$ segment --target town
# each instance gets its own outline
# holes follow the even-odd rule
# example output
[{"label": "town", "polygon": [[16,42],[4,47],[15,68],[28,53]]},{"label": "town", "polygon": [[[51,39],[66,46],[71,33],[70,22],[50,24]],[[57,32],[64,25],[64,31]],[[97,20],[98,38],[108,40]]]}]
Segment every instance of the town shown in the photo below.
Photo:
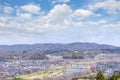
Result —
[{"label": "town", "polygon": [[[0,78],[2,78],[13,77],[23,75],[30,74],[40,71],[38,72],[42,71],[46,71],[46,72],[50,70],[52,68],[50,67],[58,66],[60,66],[58,67],[63,66],[61,72],[62,70],[61,74],[62,72],[61,78],[63,77],[62,75],[64,74],[66,78],[71,75],[74,75],[72,76],[71,77],[71,78],[75,76],[83,76],[87,74],[91,75],[91,73],[94,73],[99,71],[103,71],[106,76],[108,76],[119,71],[120,69],[120,61],[119,59],[120,55],[116,54],[99,54],[95,56],[95,58],[87,58],[87,57],[84,59],[63,59],[62,56],[56,56],[46,55],[50,58],[49,59],[41,60],[15,60],[1,61],[0,64]],[[52,78],[56,76],[56,77],[59,76],[60,78],[60,74],[56,74],[56,75],[51,76]],[[98,56],[99,55],[99,58]]]}]

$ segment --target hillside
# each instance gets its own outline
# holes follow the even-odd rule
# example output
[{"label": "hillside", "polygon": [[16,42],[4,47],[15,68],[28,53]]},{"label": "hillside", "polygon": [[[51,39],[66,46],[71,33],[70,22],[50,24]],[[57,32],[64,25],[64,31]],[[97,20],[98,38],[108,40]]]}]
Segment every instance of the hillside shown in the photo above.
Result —
[{"label": "hillside", "polygon": [[54,50],[58,51],[59,50],[76,50],[91,49],[120,49],[120,47],[118,47],[110,45],[103,44],[89,43],[85,43],[75,42],[77,43],[72,43],[64,44],[58,43],[54,44],[56,43],[52,43],[38,44],[30,44],[32,45],[25,44],[11,45],[0,45],[0,50],[15,51],[31,50],[37,50],[41,51]]},{"label": "hillside", "polygon": [[59,44],[47,43],[45,44],[40,44],[26,45],[28,44],[20,45],[0,45],[0,60],[1,60],[18,59],[16,60],[20,59],[24,60],[35,59],[47,59],[49,58],[45,55],[49,55],[53,54],[51,55],[61,56],[66,59],[82,59],[86,56],[93,59],[94,55],[102,53],[120,53],[120,48],[118,47],[113,46],[109,45],[102,44],[90,43],[77,43],[63,44]]}]

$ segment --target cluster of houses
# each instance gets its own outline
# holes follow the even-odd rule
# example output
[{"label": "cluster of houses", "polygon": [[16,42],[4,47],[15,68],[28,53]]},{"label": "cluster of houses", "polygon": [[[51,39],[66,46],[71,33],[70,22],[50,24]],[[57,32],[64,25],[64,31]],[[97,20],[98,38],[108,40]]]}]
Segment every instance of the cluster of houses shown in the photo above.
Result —
[{"label": "cluster of houses", "polygon": [[59,59],[54,58],[53,60],[53,56],[52,59],[46,60],[15,60],[1,61],[0,64],[0,78],[9,77],[15,76],[18,75],[27,74],[43,70],[47,70],[50,69],[51,66],[58,65],[59,66],[60,64],[60,66],[71,63],[72,62],[74,61],[72,60],[68,60],[62,59],[58,57]]},{"label": "cluster of houses", "polygon": [[[84,59],[80,60],[80,59],[73,60],[75,59],[62,59],[61,56],[55,57],[57,56],[52,56],[46,55],[51,59],[41,60],[17,60],[1,61],[0,64],[0,78],[9,77],[14,77],[12,76],[27,74],[43,70],[47,70],[50,69],[51,66],[58,65],[58,66],[61,65],[69,64],[73,62],[78,62],[83,61],[81,62],[88,61],[88,62],[91,60]],[[89,72],[93,71],[97,71],[96,72],[101,70],[102,71],[106,74],[104,75],[109,75],[114,73],[120,70],[120,61],[113,61],[111,62],[100,62],[93,64],[95,63],[91,63],[90,65],[85,64],[87,65],[83,64],[79,65],[74,65],[70,67],[69,67],[65,70],[68,71],[69,73],[80,71],[78,72],[82,71],[82,74],[85,70],[87,73],[89,69]],[[100,56],[94,57],[96,58],[92,60],[96,60],[97,57],[97,59],[99,58],[103,58],[105,57],[106,59],[106,55],[102,55]],[[113,58],[113,55],[110,55],[109,58]]]},{"label": "cluster of houses", "polygon": [[97,62],[96,71],[100,71],[104,72],[105,75],[108,76],[112,74],[117,73],[119,70],[120,72],[120,61],[116,62],[115,60],[115,62],[111,62],[103,63],[98,63]]}]

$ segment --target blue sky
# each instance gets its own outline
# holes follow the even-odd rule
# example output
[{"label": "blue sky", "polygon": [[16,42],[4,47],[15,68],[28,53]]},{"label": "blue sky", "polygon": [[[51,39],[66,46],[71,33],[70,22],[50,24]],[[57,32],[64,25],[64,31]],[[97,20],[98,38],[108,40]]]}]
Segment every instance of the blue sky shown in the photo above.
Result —
[{"label": "blue sky", "polygon": [[0,0],[0,44],[24,44],[45,43],[62,43],[81,42],[88,42],[106,44],[120,46],[120,0]]}]

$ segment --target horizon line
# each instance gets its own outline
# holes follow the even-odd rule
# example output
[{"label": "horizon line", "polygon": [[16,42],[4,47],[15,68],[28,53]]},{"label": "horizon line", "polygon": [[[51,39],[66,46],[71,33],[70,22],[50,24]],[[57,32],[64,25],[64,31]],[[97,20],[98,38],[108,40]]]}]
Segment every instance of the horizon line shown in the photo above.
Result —
[{"label": "horizon line", "polygon": [[21,43],[9,44],[0,44],[0,46],[8,46],[21,45],[31,45],[44,44],[68,44],[79,43],[83,43],[94,44],[103,45],[107,45],[111,46],[120,47],[120,46],[110,44],[106,43],[102,43],[92,42],[67,42],[69,43],[65,42],[43,42],[39,43],[30,43],[24,44],[26,43]]}]

